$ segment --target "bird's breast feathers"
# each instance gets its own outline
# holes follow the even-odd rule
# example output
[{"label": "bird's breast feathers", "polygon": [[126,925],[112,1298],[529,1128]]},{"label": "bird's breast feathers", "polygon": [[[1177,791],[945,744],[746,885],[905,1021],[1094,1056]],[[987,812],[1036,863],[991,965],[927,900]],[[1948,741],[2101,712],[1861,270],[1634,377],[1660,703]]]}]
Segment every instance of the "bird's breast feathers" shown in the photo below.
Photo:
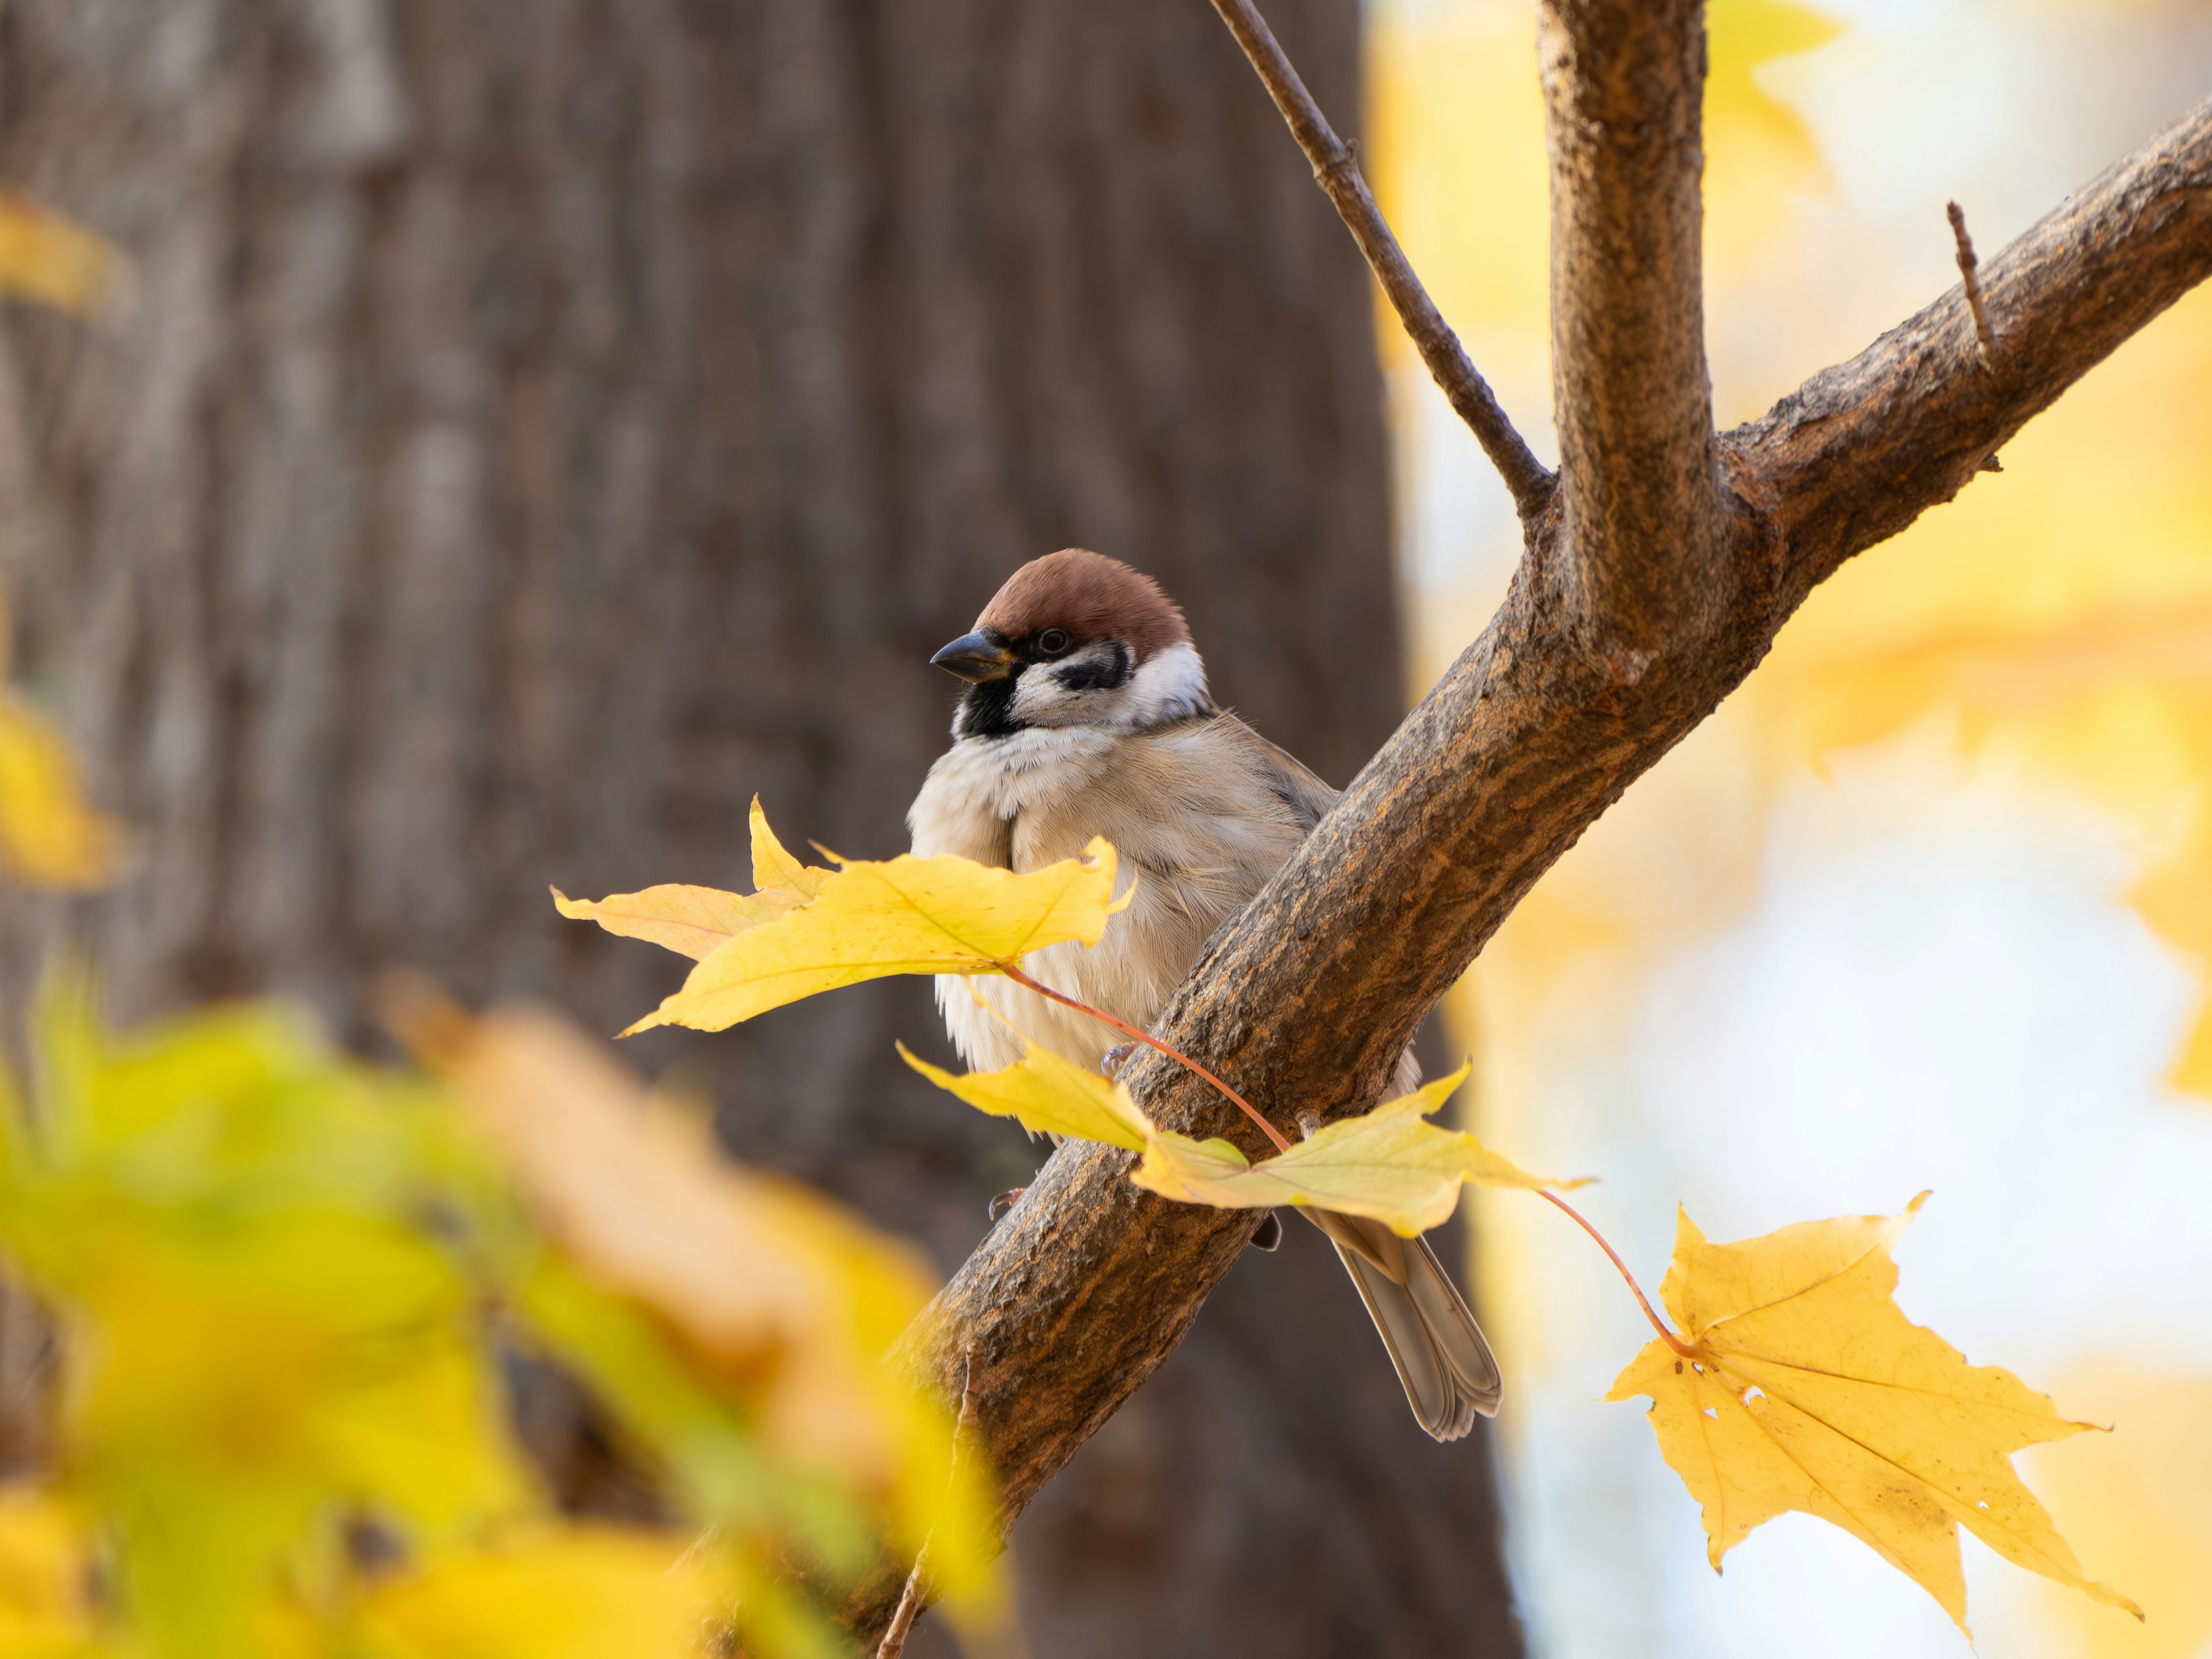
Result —
[{"label": "bird's breast feathers", "polygon": [[[1095,835],[1107,837],[1120,855],[1117,892],[1137,891],[1096,948],[1065,944],[1031,954],[1024,965],[1035,977],[1140,1027],[1149,1024],[1216,927],[1251,897],[1297,846],[1330,794],[1323,785],[1232,716],[1220,715],[1130,734],[1081,727],[1023,730],[1000,738],[962,740],[934,765],[908,816],[916,855],[954,854],[1014,871],[1030,871],[1079,854]],[[971,1065],[993,1069],[1019,1059],[1023,1036],[1093,1065],[1123,1038],[1111,1028],[996,978],[940,978],[938,996],[957,1048]]]}]

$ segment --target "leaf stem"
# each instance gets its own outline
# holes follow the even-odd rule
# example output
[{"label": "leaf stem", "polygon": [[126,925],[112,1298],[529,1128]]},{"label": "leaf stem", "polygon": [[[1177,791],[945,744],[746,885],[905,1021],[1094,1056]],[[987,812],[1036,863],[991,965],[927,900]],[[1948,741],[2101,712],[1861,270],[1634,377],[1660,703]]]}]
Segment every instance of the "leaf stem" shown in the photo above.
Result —
[{"label": "leaf stem", "polygon": [[1280,1152],[1291,1151],[1290,1142],[1250,1103],[1213,1073],[1176,1049],[1110,1014],[1042,983],[1010,963],[999,963],[999,969],[1012,981],[1053,1001],[1091,1016],[1176,1060],[1214,1087],[1249,1117]]},{"label": "leaf stem", "polygon": [[1696,1350],[1683,1341],[1660,1319],[1620,1256],[1595,1226],[1575,1208],[1550,1191],[1539,1189],[1539,1194],[1570,1217],[1600,1246],[1623,1278],[1654,1330],[1680,1358],[1692,1358]]}]

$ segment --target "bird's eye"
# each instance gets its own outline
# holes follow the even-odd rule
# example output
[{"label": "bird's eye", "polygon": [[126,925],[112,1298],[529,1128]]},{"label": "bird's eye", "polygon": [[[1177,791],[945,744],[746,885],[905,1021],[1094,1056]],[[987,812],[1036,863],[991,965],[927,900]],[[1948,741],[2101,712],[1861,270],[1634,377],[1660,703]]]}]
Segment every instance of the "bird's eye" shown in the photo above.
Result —
[{"label": "bird's eye", "polygon": [[1056,656],[1066,651],[1072,644],[1071,635],[1064,629],[1054,628],[1047,629],[1039,635],[1036,642],[1036,649],[1043,655]]}]

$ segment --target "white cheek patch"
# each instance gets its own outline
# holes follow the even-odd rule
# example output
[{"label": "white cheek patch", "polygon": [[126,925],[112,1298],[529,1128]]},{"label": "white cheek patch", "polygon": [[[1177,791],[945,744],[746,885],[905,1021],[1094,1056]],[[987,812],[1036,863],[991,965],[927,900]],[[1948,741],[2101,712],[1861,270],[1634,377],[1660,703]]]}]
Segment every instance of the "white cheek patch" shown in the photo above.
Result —
[{"label": "white cheek patch", "polygon": [[1211,707],[1204,663],[1194,647],[1185,642],[1165,648],[1139,666],[1121,694],[1121,723],[1140,727],[1202,713]]},{"label": "white cheek patch", "polygon": [[1064,659],[1029,667],[1019,676],[1012,705],[1014,717],[1024,724],[1037,726],[1112,724],[1121,690],[1128,682],[1126,648],[1114,641],[1100,641]]}]

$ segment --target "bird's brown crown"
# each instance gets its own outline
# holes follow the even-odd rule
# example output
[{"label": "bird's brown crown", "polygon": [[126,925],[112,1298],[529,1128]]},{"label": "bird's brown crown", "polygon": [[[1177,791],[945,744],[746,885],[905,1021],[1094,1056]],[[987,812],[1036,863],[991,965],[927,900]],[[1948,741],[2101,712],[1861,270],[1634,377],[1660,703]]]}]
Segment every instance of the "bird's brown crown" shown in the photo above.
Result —
[{"label": "bird's brown crown", "polygon": [[1191,641],[1184,616],[1152,579],[1114,559],[1088,550],[1070,548],[1029,562],[1010,577],[977,618],[976,629],[992,631],[1008,642],[1022,640],[1048,628],[1065,629],[1078,645],[1092,639],[1111,638],[1127,644],[1140,663],[1169,647]]}]

